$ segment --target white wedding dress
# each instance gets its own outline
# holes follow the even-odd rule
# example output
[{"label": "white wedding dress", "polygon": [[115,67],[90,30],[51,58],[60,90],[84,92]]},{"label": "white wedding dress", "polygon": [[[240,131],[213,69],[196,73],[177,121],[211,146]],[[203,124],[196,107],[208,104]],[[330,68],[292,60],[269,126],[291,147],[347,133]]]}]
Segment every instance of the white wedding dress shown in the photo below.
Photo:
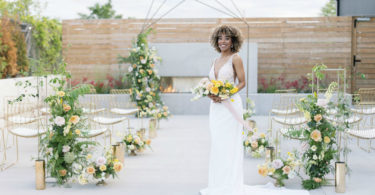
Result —
[{"label": "white wedding dress", "polygon": [[[277,188],[269,184],[262,186],[250,186],[244,185],[243,178],[243,156],[242,133],[243,125],[233,116],[233,112],[230,112],[228,108],[221,103],[214,103],[212,100],[210,106],[209,123],[211,138],[211,146],[209,168],[208,187],[200,191],[200,195],[283,195],[304,195],[310,194],[306,191],[300,190],[288,190],[284,188]],[[218,71],[218,78],[216,79],[214,71],[215,64],[212,65],[209,75],[209,80],[219,80],[226,81],[234,83],[234,73],[232,63],[233,54],[229,59]],[[243,112],[242,101],[238,93],[233,96],[234,101],[232,102],[228,100],[234,110],[242,117]]]}]

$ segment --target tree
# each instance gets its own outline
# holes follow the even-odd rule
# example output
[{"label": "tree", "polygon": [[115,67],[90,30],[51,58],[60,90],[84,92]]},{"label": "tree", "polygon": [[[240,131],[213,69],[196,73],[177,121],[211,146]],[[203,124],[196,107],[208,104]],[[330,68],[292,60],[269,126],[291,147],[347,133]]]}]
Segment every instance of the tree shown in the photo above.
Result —
[{"label": "tree", "polygon": [[324,16],[336,16],[337,10],[337,5],[336,0],[328,0],[330,1],[326,3],[324,7],[321,8],[321,15]]},{"label": "tree", "polygon": [[78,13],[81,19],[121,19],[122,17],[122,15],[116,15],[115,10],[113,10],[113,8],[111,0],[107,0],[109,1],[105,4],[101,6],[99,3],[97,3],[93,6],[87,8],[91,11],[90,15],[87,15],[82,13]]}]

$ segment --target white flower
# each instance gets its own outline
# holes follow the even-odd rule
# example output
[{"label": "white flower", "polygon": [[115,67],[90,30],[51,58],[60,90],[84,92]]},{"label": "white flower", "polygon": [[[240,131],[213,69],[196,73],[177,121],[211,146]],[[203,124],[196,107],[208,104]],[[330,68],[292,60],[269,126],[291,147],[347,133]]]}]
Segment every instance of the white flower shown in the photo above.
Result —
[{"label": "white flower", "polygon": [[317,148],[314,144],[311,148],[312,151],[316,151],[317,149]]},{"label": "white flower", "polygon": [[88,183],[88,181],[84,175],[85,174],[82,174],[80,175],[78,180],[81,185],[84,185]]},{"label": "white flower", "polygon": [[70,131],[71,125],[69,122],[68,125],[65,127],[63,133],[65,137]]},{"label": "white flower", "polygon": [[318,98],[317,103],[316,105],[322,107],[326,107],[328,103],[328,100],[326,99],[319,99]]},{"label": "white flower", "polygon": [[65,124],[65,120],[64,117],[58,116],[54,119],[54,123],[58,126],[63,126]]},{"label": "white flower", "polygon": [[63,152],[65,153],[70,151],[71,147],[67,145],[64,145],[62,151]]},{"label": "white flower", "polygon": [[49,154],[51,154],[53,152],[53,148],[50,147],[49,149],[48,147],[46,153]]},{"label": "white flower", "polygon": [[153,103],[151,102],[147,105],[151,108],[153,107]]},{"label": "white flower", "polygon": [[136,149],[135,148],[135,146],[133,145],[129,145],[129,149],[132,150]]},{"label": "white flower", "polygon": [[151,90],[148,86],[146,89],[147,92],[150,92]]},{"label": "white flower", "polygon": [[259,152],[263,152],[264,150],[264,146],[263,145],[259,147]]},{"label": "white flower", "polygon": [[317,160],[318,159],[317,155],[313,155],[313,160]]},{"label": "white flower", "polygon": [[99,166],[107,164],[106,163],[106,158],[102,157],[98,157],[100,158],[97,158],[96,162],[96,166]]},{"label": "white flower", "polygon": [[130,66],[129,65],[128,71],[131,72],[133,71],[133,68]]},{"label": "white flower", "polygon": [[296,175],[294,171],[291,171],[288,175],[289,180],[290,179],[293,179],[295,176]]},{"label": "white flower", "polygon": [[280,159],[277,159],[272,162],[272,166],[276,169],[277,169],[281,168],[284,164],[283,163]]},{"label": "white flower", "polygon": [[143,64],[145,64],[147,62],[146,59],[142,59],[141,62]]}]

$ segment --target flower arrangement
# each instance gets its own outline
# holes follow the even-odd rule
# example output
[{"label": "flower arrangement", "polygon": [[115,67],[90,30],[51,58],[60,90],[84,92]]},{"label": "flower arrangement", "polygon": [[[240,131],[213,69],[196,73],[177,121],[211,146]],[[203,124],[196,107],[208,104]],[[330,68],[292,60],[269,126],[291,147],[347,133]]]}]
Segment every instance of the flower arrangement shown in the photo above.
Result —
[{"label": "flower arrangement", "polygon": [[269,146],[269,143],[267,139],[266,140],[266,135],[263,133],[258,134],[260,135],[255,134],[253,134],[257,132],[257,128],[254,128],[254,133],[250,131],[249,132],[246,139],[243,141],[243,145],[244,145],[246,151],[251,153],[252,157],[259,158],[260,158],[265,151],[265,148]]},{"label": "flower arrangement", "polygon": [[283,186],[285,185],[284,180],[293,178],[298,174],[298,170],[297,169],[301,164],[300,160],[297,160],[297,159],[294,153],[288,152],[288,158],[286,159],[278,158],[274,160],[271,162],[267,162],[261,165],[258,165],[258,173],[263,176],[268,176],[276,180],[275,182],[277,187],[278,186]]},{"label": "flower arrangement", "polygon": [[[224,100],[225,99],[227,99],[233,95],[237,92],[238,92],[238,88],[234,86],[235,85],[231,83],[226,81],[224,82],[220,80],[210,80],[206,78],[205,78],[200,81],[198,85],[192,89],[192,93],[196,96],[191,100],[197,100],[203,97],[210,95],[217,96]],[[231,99],[232,102],[235,99]]]},{"label": "flower arrangement", "polygon": [[93,158],[92,154],[87,154],[86,158],[89,162],[88,166],[84,169],[83,169],[81,174],[78,179],[79,183],[83,185],[94,181],[97,181],[97,185],[101,184],[105,184],[105,179],[109,178],[111,175],[113,179],[114,178],[118,175],[116,174],[121,171],[123,167],[123,164],[117,159],[115,159],[111,151],[112,150],[107,150],[105,154],[106,155],[101,155],[95,158]]},{"label": "flower arrangement", "polygon": [[[302,185],[306,189],[315,189],[320,187],[325,181],[324,176],[332,171],[331,161],[337,152],[335,147],[336,139],[336,127],[329,122],[325,117],[327,115],[326,106],[332,95],[332,90],[328,90],[326,94],[326,100],[318,100],[317,94],[307,96],[307,98],[302,98],[297,105],[304,114],[308,122],[306,128],[302,130],[308,146],[304,152],[302,158],[305,162],[304,168],[306,173],[309,177],[309,179],[303,181]],[[332,83],[329,88],[333,87],[336,83]]]},{"label": "flower arrangement", "polygon": [[50,81],[53,83],[58,83],[59,87],[54,87],[56,94],[51,95],[44,100],[50,107],[51,115],[50,122],[51,124],[45,136],[41,141],[42,151],[48,159],[47,164],[47,170],[52,177],[56,178],[58,184],[64,184],[77,175],[76,167],[81,167],[85,166],[87,162],[85,156],[87,152],[87,148],[91,145],[95,145],[97,142],[85,141],[81,141],[77,138],[86,133],[80,130],[85,129],[84,119],[82,117],[82,110],[78,105],[78,99],[79,95],[89,92],[89,86],[81,86],[72,90],[68,89],[64,89],[65,80],[56,78]]},{"label": "flower arrangement", "polygon": [[138,135],[134,135],[130,133],[128,133],[128,134],[124,136],[123,142],[125,143],[126,147],[126,151],[131,155],[136,155],[135,151],[142,151],[146,146],[150,148],[151,148],[151,141],[150,139],[144,140],[140,137]]},{"label": "flower arrangement", "polygon": [[250,119],[255,112],[255,105],[254,101],[253,101],[249,98],[246,99],[247,107],[249,107],[245,110],[244,111],[243,115],[243,119],[246,120]]},{"label": "flower arrangement", "polygon": [[167,119],[170,115],[168,111],[168,107],[164,107],[163,108],[164,104],[161,100],[159,95],[160,91],[159,87],[160,85],[160,77],[157,73],[157,70],[155,68],[155,64],[160,62],[161,58],[156,55],[156,48],[148,48],[147,37],[151,31],[151,28],[146,31],[138,35],[137,40],[133,45],[133,47],[130,52],[129,56],[125,58],[123,57],[120,58],[120,63],[130,63],[126,77],[128,81],[131,86],[131,97],[132,101],[136,102],[140,112],[140,117],[156,117],[160,112],[159,119]]}]

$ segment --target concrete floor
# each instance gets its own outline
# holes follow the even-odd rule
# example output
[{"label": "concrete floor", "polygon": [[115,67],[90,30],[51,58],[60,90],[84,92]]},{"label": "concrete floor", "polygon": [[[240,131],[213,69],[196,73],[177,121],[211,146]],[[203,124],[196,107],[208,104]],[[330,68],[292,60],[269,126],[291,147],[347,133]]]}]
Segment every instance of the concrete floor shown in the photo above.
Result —
[{"label": "concrete floor", "polygon": [[[0,195],[21,194],[67,194],[71,195],[80,194],[109,194],[114,195],[118,194],[135,195],[198,195],[199,190],[203,188],[207,185],[208,172],[208,161],[210,140],[208,128],[208,115],[202,115],[188,116],[184,115],[177,115],[166,121],[162,121],[160,130],[158,130],[158,135],[152,142],[153,151],[148,150],[140,155],[133,157],[126,156],[124,169],[119,175],[119,179],[113,180],[108,180],[108,185],[98,187],[93,184],[82,186],[78,184],[73,184],[72,188],[59,187],[48,184],[45,191],[35,191],[35,177],[33,163],[31,156],[36,156],[36,139],[20,139],[20,146],[21,160],[17,165],[0,173]],[[367,153],[359,149],[353,140],[350,145],[352,151],[349,156],[349,165],[352,170],[351,175],[347,179],[347,192],[344,194],[353,195],[371,195],[375,194],[375,165],[374,167],[375,157],[374,152]],[[257,172],[257,165],[263,163],[263,159],[253,159],[247,155],[244,160],[245,182],[248,185],[254,185],[265,184],[272,181],[272,179],[260,176]],[[336,194],[333,186],[323,188],[316,190],[310,191],[310,195]],[[301,145],[296,141],[284,140],[282,146],[285,153],[293,148],[297,148]],[[253,118],[257,121],[260,131],[265,131],[268,126],[267,117],[258,116]],[[301,189],[301,180],[297,177],[286,182],[286,187],[293,189]],[[15,150],[11,150],[7,153],[11,153]]]}]

